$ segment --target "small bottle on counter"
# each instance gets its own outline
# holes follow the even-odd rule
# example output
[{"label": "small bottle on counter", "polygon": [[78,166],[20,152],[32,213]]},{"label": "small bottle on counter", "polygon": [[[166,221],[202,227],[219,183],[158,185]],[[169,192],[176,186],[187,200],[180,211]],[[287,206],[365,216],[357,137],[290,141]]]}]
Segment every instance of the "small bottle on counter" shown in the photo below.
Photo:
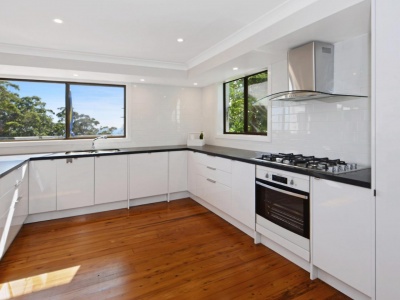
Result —
[{"label": "small bottle on counter", "polygon": [[203,140],[204,137],[203,132],[201,132],[199,138],[199,139]]}]

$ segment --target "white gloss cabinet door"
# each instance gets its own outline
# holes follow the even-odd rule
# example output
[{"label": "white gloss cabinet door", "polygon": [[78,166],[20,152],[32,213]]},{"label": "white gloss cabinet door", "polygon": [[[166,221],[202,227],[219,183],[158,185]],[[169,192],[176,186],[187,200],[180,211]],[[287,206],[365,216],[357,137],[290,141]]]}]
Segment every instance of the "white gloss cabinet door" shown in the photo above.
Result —
[{"label": "white gloss cabinet door", "polygon": [[36,161],[29,161],[29,214],[33,214],[53,211],[57,211],[57,201],[56,197],[57,183],[57,165],[55,160],[40,160]]},{"label": "white gloss cabinet door", "polygon": [[327,180],[312,178],[312,189],[311,193],[312,211],[312,256],[314,265],[370,297],[372,292],[373,253],[374,239],[374,198],[370,189],[363,188]]},{"label": "white gloss cabinet door", "polygon": [[250,228],[254,230],[255,228],[255,165],[241,162],[237,161],[232,161],[232,191],[231,212],[231,216],[236,219]]},{"label": "white gloss cabinet door", "polygon": [[195,159],[195,153],[192,151],[188,151],[187,154],[187,190],[192,194],[198,196],[198,194],[196,190],[196,185],[197,167],[196,169],[197,163]]},{"label": "white gloss cabinet door", "polygon": [[152,152],[154,153],[133,154],[129,155],[130,181],[130,199],[140,198],[145,197],[164,194],[168,194],[168,152]]},{"label": "white gloss cabinet door", "polygon": [[60,159],[56,160],[57,168],[57,210],[69,209],[89,206],[94,204],[94,157],[88,157],[84,158],[74,158]]},{"label": "white gloss cabinet door", "polygon": [[185,191],[188,189],[187,184],[188,174],[187,170],[188,166],[187,161],[187,151],[173,151],[169,153],[169,179],[168,186],[169,184],[168,192],[171,193]]},{"label": "white gloss cabinet door", "polygon": [[231,188],[214,180],[210,178],[205,177],[201,175],[196,175],[196,185],[198,196],[205,201],[229,215],[230,215],[231,203]]},{"label": "white gloss cabinet door", "polygon": [[21,172],[21,182],[18,187],[16,197],[15,210],[11,222],[10,230],[7,238],[6,245],[6,249],[8,248],[20,230],[26,219],[28,215],[28,173],[28,163],[26,163],[17,170]]},{"label": "white gloss cabinet door", "polygon": [[128,184],[128,155],[114,155],[112,156],[99,156],[95,157],[95,204],[100,204],[120,201],[127,200]]}]

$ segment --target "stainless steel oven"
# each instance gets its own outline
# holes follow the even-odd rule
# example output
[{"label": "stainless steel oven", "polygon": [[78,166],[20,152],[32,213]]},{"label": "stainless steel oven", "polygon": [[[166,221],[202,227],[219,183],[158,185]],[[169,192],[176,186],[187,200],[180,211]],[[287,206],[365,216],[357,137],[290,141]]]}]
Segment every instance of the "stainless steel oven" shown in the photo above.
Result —
[{"label": "stainless steel oven", "polygon": [[299,248],[297,252],[303,257],[309,259],[310,216],[309,176],[265,167],[261,166],[257,166],[256,171],[256,231],[293,251]]}]

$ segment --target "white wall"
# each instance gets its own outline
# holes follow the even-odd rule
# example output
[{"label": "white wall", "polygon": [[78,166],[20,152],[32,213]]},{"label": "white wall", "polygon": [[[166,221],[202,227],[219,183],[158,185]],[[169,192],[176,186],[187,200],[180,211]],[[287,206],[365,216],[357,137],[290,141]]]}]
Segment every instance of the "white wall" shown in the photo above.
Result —
[{"label": "white wall", "polygon": [[[222,83],[203,88],[203,109],[204,127],[207,144],[269,152],[289,152],[302,153],[306,155],[327,156],[333,159],[337,158],[369,166],[371,158],[370,117],[371,111],[369,98],[335,98],[334,102],[324,102],[316,100],[297,102],[284,102],[274,101],[270,103],[271,116],[270,142],[233,139],[229,137],[222,137]],[[335,91],[344,93],[369,94],[369,53],[370,45],[369,36],[365,35],[348,41],[335,44]],[[270,66],[271,94],[287,89],[286,61],[282,61]]]}]

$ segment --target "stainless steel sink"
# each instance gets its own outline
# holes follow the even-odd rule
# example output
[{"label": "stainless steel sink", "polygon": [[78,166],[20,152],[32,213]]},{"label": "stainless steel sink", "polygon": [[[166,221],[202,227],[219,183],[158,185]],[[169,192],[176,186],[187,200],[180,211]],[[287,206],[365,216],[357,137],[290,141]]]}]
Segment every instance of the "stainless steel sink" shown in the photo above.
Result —
[{"label": "stainless steel sink", "polygon": [[119,149],[101,149],[97,150],[87,150],[69,151],[65,152],[65,155],[78,155],[93,154],[100,153],[98,154],[105,153],[111,153],[118,152],[121,150]]}]

